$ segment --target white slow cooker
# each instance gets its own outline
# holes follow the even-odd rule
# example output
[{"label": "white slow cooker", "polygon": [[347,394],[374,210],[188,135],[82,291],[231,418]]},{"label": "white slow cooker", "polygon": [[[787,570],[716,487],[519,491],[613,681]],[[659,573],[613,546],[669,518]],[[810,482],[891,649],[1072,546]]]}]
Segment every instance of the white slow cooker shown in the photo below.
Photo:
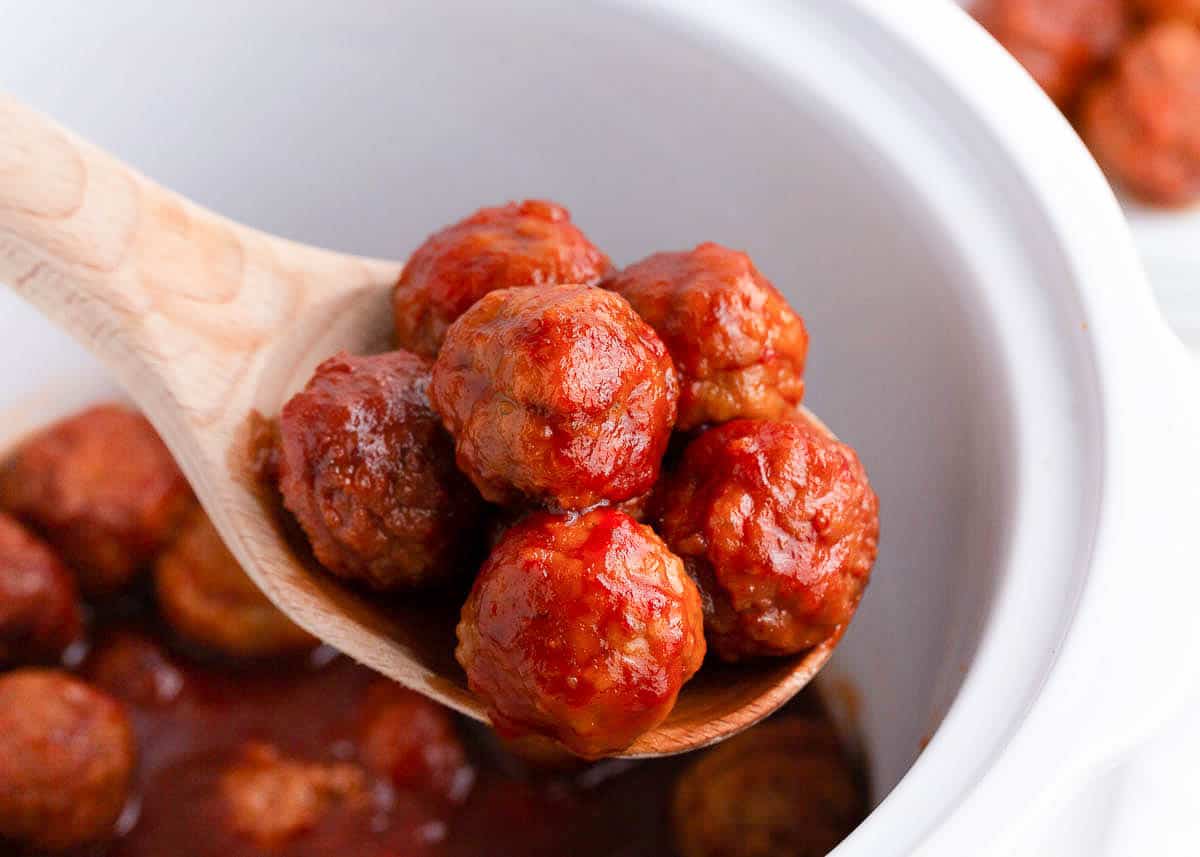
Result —
[{"label": "white slow cooker", "polygon": [[[1070,127],[993,42],[948,0],[849,0],[408,2],[163,4],[146,0],[93,4],[46,0],[6,7],[0,27],[0,85],[159,180],[225,215],[292,238],[369,255],[403,257],[432,229],[484,204],[538,195],[566,202],[583,228],[619,262],[709,239],[746,249],[807,319],[812,336],[809,405],[861,451],[882,501],[883,547],[868,597],[823,682],[853,713],[869,756],[877,807],[837,856],[1004,854],[1025,827],[1147,734],[1186,689],[1200,652],[1192,539],[1200,506],[1200,378],[1155,308],[1117,202]],[[0,403],[12,433],[111,391],[102,369],[9,293],[0,292]]]}]

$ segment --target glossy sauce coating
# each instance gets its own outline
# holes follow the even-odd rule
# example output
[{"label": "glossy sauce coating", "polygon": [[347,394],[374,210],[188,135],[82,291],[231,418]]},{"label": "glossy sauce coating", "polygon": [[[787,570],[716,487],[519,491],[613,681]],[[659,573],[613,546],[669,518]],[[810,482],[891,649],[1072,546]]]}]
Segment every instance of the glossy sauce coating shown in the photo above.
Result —
[{"label": "glossy sauce coating", "polygon": [[508,531],[483,566],[461,615],[456,656],[466,671],[471,689],[487,703],[491,720],[502,735],[540,734],[555,738],[579,756],[596,757],[622,749],[667,717],[682,686],[699,668],[705,652],[699,594],[680,562],[651,530],[618,511],[603,508],[575,518],[544,513],[531,516]]},{"label": "glossy sauce coating", "polygon": [[81,610],[73,577],[51,549],[10,516],[0,513],[0,665],[49,661],[58,658],[66,647],[78,638],[82,629]]},{"label": "glossy sauce coating", "polygon": [[364,763],[397,788],[423,791],[451,804],[461,803],[469,794],[474,778],[474,770],[468,759],[450,711],[415,692],[386,679],[380,679],[368,688],[362,704],[361,725],[358,738]]},{"label": "glossy sauce coating", "polygon": [[364,771],[358,765],[342,762],[309,762],[284,756],[274,745],[257,742],[250,742],[243,746],[221,774],[218,787],[226,821],[230,830],[263,849],[274,850],[311,831],[337,810],[365,814],[371,800]]},{"label": "glossy sauce coating", "polygon": [[821,643],[850,622],[869,577],[878,542],[878,502],[855,452],[801,417],[789,422],[738,420],[703,432],[689,444],[677,469],[668,478],[662,494],[660,532],[669,547],[681,556],[704,594],[705,632],[710,649],[725,660],[795,653]]},{"label": "glossy sauce coating", "polygon": [[84,671],[91,680],[125,702],[133,715],[141,756],[137,784],[136,813],[116,841],[97,853],[106,857],[212,857],[249,857],[266,853],[296,857],[316,857],[344,853],[374,857],[428,854],[426,849],[445,838],[448,817],[436,795],[421,787],[398,791],[363,764],[357,737],[358,716],[374,674],[322,649],[310,657],[231,662],[169,649],[152,631],[116,618],[102,633]]},{"label": "glossy sauce coating", "polygon": [[280,419],[280,486],[284,503],[305,530],[318,561],[333,573],[378,590],[410,590],[440,584],[464,572],[475,548],[480,500],[468,481],[455,468],[452,443],[428,403],[429,363],[416,355],[401,351],[362,357],[340,354],[323,362],[305,388],[285,404]]},{"label": "glossy sauce coating", "polygon": [[87,663],[86,678],[97,687],[137,710],[153,710],[173,705],[183,700],[191,703],[184,669],[151,637],[135,627],[127,629],[110,630],[102,636],[102,643],[91,652]]},{"label": "glossy sauce coating", "polygon": [[164,444],[145,417],[119,405],[100,405],[50,426],[26,441],[0,471],[0,507],[32,525],[57,549],[65,562],[78,573],[83,590],[96,593],[111,592],[128,584],[172,537],[195,502],[188,484]]},{"label": "glossy sauce coating", "polygon": [[844,751],[830,724],[820,718],[782,716],[733,738],[695,760],[683,774],[675,790],[672,813],[679,857],[825,857],[865,813],[862,785],[854,768],[845,764]]},{"label": "glossy sauce coating", "polygon": [[[658,857],[675,853],[670,807],[681,773],[712,751],[641,762],[611,761],[543,773],[509,754],[486,727],[454,717],[454,727],[476,779],[461,801],[446,801],[436,779],[427,787],[414,777],[398,788],[376,773],[364,727],[374,708],[372,691],[380,677],[344,658],[296,659],[233,664],[169,650],[170,639],[157,640],[148,606],[127,617],[102,617],[95,652],[84,667],[86,676],[126,703],[136,726],[140,757],[135,794],[116,841],[86,852],[88,857],[262,857],[255,819],[235,823],[223,784],[232,771],[245,770],[246,754],[264,753],[267,770],[273,761],[304,766],[356,765],[371,797],[367,802],[318,795],[319,813],[307,814],[308,797],[288,816],[315,819],[266,852],[276,857],[328,857],[331,853],[364,857],[562,857],[565,853],[581,857]],[[798,813],[818,812],[826,785],[808,779],[796,788]],[[805,691],[779,717],[826,718],[815,693]],[[866,800],[855,761],[843,748],[838,759],[846,777],[860,783],[860,804]],[[862,818],[846,821],[843,836]],[[37,853],[16,847],[15,854],[27,857]]]},{"label": "glossy sauce coating", "polygon": [[316,640],[281,613],[253,583],[224,544],[219,534],[203,510],[197,506],[174,542],[157,561],[154,572],[155,585],[160,609],[169,623],[183,637],[232,657],[261,657],[310,648],[316,645]]},{"label": "glossy sauce coating", "polygon": [[1061,107],[1068,108],[1075,102],[1088,78],[1116,51],[1128,29],[1129,17],[1125,0],[982,0],[973,9],[978,20],[1029,72],[1052,100]]},{"label": "glossy sauce coating", "polygon": [[1102,167],[1130,192],[1148,202],[1166,206],[1181,206],[1200,200],[1200,29],[1188,24],[1173,22],[1154,25],[1122,48],[1112,74],[1093,85],[1082,102],[1079,120],[1082,134]]},{"label": "glossy sauce coating", "polygon": [[551,202],[532,200],[482,210],[430,236],[407,261],[394,291],[393,301],[397,339],[399,346],[432,359],[437,355],[449,325],[486,293],[502,288],[569,283],[593,285],[611,268],[610,262],[572,222],[568,210]]},{"label": "glossy sauce coating", "polygon": [[136,751],[133,731],[124,708],[113,699],[64,672],[56,670],[23,669],[0,676],[0,835],[23,841],[48,850],[57,850],[108,838],[128,796],[134,768]]},{"label": "glossy sauce coating", "polygon": [[708,423],[722,423],[739,417],[776,418],[795,407],[803,398],[808,336],[803,322],[776,288],[759,272],[746,254],[706,242],[689,251],[657,253],[604,280],[603,286],[625,297],[666,343],[679,376],[680,394],[677,427],[683,431]]},{"label": "glossy sauce coating", "polygon": [[489,501],[509,505],[540,504],[563,509],[582,509],[604,502],[619,502],[644,493],[655,483],[675,419],[678,387],[671,360],[661,340],[620,296],[579,285],[491,291],[453,324],[434,367],[429,397],[456,442],[457,463]]}]

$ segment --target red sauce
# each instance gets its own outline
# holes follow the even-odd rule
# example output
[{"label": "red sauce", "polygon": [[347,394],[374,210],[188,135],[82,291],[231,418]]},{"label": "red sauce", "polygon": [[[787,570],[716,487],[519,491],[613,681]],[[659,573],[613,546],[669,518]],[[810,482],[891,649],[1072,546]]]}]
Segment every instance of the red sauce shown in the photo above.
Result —
[{"label": "red sauce", "polygon": [[[478,857],[537,857],[670,854],[673,847],[669,811],[673,782],[696,755],[641,762],[611,760],[557,772],[539,772],[504,750],[487,728],[461,718],[457,724],[477,775],[467,799],[455,806],[419,790],[394,789],[369,775],[370,811],[334,809],[310,830],[266,852],[231,829],[219,786],[223,773],[248,741],[270,744],[289,757],[309,762],[358,762],[360,753],[356,733],[366,691],[376,674],[323,647],[303,658],[242,666],[193,656],[145,618],[151,611],[129,601],[100,621],[93,649],[79,671],[103,685],[107,682],[94,672],[98,655],[115,635],[133,632],[158,643],[169,657],[165,663],[151,652],[141,655],[154,679],[140,682],[122,677],[138,741],[139,763],[136,792],[120,822],[121,835],[111,843],[83,851],[80,857],[256,857],[265,853],[286,857],[344,854],[356,857]],[[805,692],[788,709],[815,715],[820,709],[816,696]]]}]

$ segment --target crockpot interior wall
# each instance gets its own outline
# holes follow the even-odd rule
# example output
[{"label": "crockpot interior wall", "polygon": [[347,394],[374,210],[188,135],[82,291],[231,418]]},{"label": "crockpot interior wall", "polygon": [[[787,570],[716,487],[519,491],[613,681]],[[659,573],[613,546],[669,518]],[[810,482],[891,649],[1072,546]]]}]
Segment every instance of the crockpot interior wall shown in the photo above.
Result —
[{"label": "crockpot interior wall", "polygon": [[[20,41],[4,47],[17,77],[7,87],[170,186],[231,217],[301,240],[379,256],[403,256],[434,228],[479,206],[521,196],[548,196],[567,203],[584,229],[621,264],[658,248],[684,247],[708,238],[747,250],[804,315],[811,332],[809,405],[860,451],[881,498],[883,527],[880,563],[860,613],[830,669],[829,687],[853,685],[861,702],[858,711],[879,799],[900,779],[952,700],[975,646],[997,566],[994,490],[1002,482],[1004,450],[989,440],[1000,370],[959,284],[963,274],[939,233],[882,159],[854,145],[833,115],[801,101],[716,44],[610,7],[531,1],[500,5],[453,1],[406,8],[393,29],[324,4],[306,4],[302,15],[276,4],[250,4],[229,18],[179,6],[143,16],[132,2],[115,9],[63,7],[63,16],[31,15]],[[54,366],[61,339],[33,320],[22,332],[21,361],[31,367]],[[82,31],[97,54],[84,77],[79,63],[46,64],[20,52],[54,56],[78,51]],[[8,321],[26,315],[0,294],[0,355],[15,353]],[[3,388],[0,405],[16,394]]]}]

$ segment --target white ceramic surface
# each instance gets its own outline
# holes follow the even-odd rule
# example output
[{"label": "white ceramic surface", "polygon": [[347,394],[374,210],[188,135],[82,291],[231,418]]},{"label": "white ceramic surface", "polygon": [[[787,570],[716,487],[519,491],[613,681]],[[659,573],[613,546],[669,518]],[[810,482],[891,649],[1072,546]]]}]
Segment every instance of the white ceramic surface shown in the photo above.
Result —
[{"label": "white ceramic surface", "polygon": [[[0,28],[0,84],[170,186],[227,215],[294,238],[376,256],[404,256],[433,228],[482,204],[542,194],[568,203],[579,222],[618,262],[709,238],[747,249],[807,318],[812,336],[809,404],[862,453],[883,504],[882,552],[868,596],[830,671],[828,687],[855,686],[879,806],[837,855],[982,854],[1146,731],[1169,706],[1184,661],[1200,650],[1185,597],[1187,506],[1196,507],[1197,418],[1182,350],[1164,334],[1116,202],[1068,126],[984,35],[949,2],[895,0],[519,2],[169,4],[127,0],[105,4],[10,4]],[[104,378],[99,368],[9,295],[0,291],[0,406],[72,377],[46,413],[64,408]]]}]

